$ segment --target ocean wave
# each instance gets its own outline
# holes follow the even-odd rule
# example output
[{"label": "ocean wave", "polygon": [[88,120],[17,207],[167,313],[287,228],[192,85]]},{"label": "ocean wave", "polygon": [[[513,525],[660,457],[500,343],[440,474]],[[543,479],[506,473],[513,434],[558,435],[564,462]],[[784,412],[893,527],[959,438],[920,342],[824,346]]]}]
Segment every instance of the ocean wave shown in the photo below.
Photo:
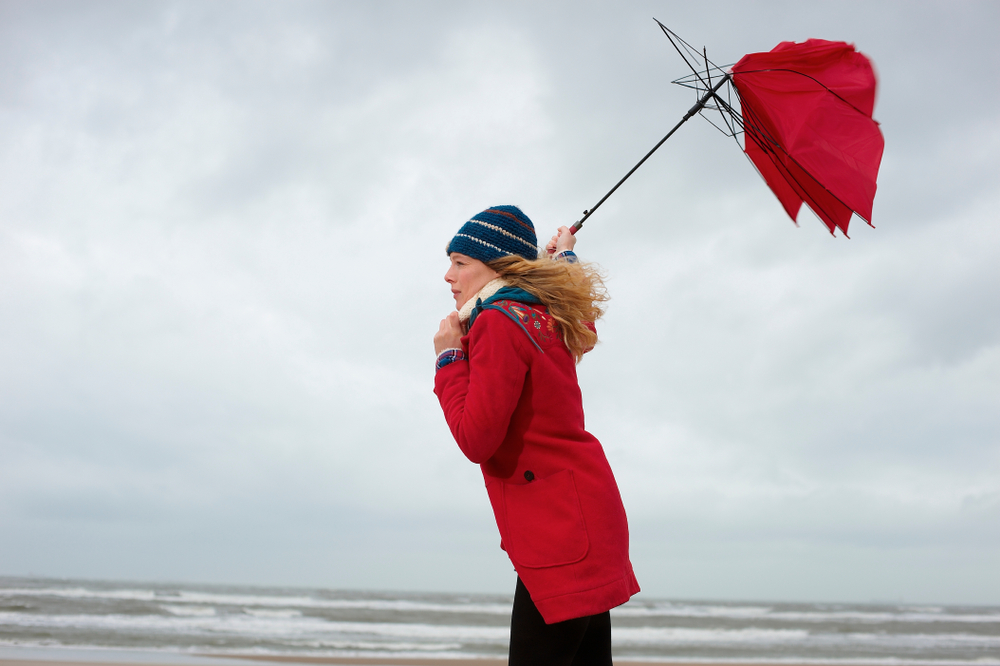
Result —
[{"label": "ocean wave", "polygon": [[380,642],[348,641],[317,641],[301,646],[321,651],[330,650],[335,650],[339,652],[347,650],[361,650],[366,652],[379,651],[389,652],[412,651],[428,652],[433,651],[443,652],[459,650],[463,648],[463,643],[423,643],[401,642],[388,643]]},{"label": "ocean wave", "polygon": [[958,613],[939,610],[922,609],[918,612],[909,609],[898,612],[859,610],[822,610],[784,611],[765,606],[730,606],[708,605],[704,606],[654,602],[646,605],[626,605],[612,610],[613,615],[623,617],[653,617],[708,618],[743,620],[754,619],[809,623],[838,622],[881,623],[948,623],[1000,623],[1000,612],[985,613],[979,612]]},{"label": "ocean wave", "polygon": [[15,596],[52,596],[66,598],[91,598],[152,601],[157,599],[157,592],[153,590],[130,589],[112,590],[91,590],[81,587],[71,588],[0,588],[0,597]]},{"label": "ocean wave", "polygon": [[291,609],[264,609],[244,608],[243,612],[254,617],[267,618],[287,618],[302,617],[302,611]]},{"label": "ocean wave", "polygon": [[[0,626],[30,628],[65,628],[196,636],[221,636],[266,638],[291,646],[299,646],[350,635],[389,638],[439,639],[490,643],[507,640],[507,626],[482,626],[393,622],[332,621],[321,618],[304,616],[262,616],[242,614],[205,616],[115,615],[41,615],[25,613],[0,613]],[[830,645],[917,648],[941,648],[951,646],[976,647],[1000,647],[1000,636],[962,633],[934,634],[917,633],[815,632],[804,629],[778,629],[751,627],[735,629],[662,627],[615,627],[616,643],[623,645],[668,645],[689,644],[708,645],[755,644],[762,645],[809,644],[817,647]]]},{"label": "ocean wave", "polygon": [[743,619],[766,616],[774,610],[768,606],[733,606],[703,605],[647,602],[641,606],[633,602],[612,610],[613,614],[625,617],[659,617],[726,618]]},{"label": "ocean wave", "polygon": [[[463,601],[453,602],[401,599],[382,599],[320,598],[304,595],[284,595],[248,594],[183,590],[169,592],[140,588],[106,590],[75,587],[17,588],[0,589],[0,597],[55,597],[81,599],[99,599],[167,602],[172,608],[184,605],[218,607],[353,610],[364,610],[388,612],[481,614],[507,616],[510,612],[510,603],[469,602]],[[849,608],[832,610],[780,610],[771,605],[735,605],[662,602],[632,602],[611,611],[617,617],[663,617],[750,620],[757,618],[774,621],[815,624],[830,622],[883,623],[1000,623],[1000,611],[986,612],[973,610],[958,612],[939,606],[899,606],[897,611]]]},{"label": "ocean wave", "polygon": [[183,616],[208,617],[217,615],[216,609],[213,607],[189,606],[178,606],[162,604],[159,607],[172,615]]},{"label": "ocean wave", "polygon": [[191,634],[221,634],[267,636],[272,637],[293,636],[312,629],[317,630],[328,624],[323,618],[298,617],[293,619],[283,618],[259,618],[244,614],[218,615],[178,615],[174,616],[109,614],[101,615],[77,614],[45,615],[29,613],[12,613],[0,612],[0,627],[102,630],[119,633],[132,633],[143,632],[164,635]]},{"label": "ocean wave", "polygon": [[870,623],[900,622],[915,623],[1000,623],[1000,613],[930,613],[902,612],[898,613],[849,610],[842,611],[796,611],[781,611],[768,614],[766,617],[786,621],[810,622],[851,621]]},{"label": "ocean wave", "polygon": [[[657,663],[684,665],[685,664],[704,664],[708,666],[719,664],[726,664],[734,666],[771,666],[775,664],[785,664],[789,666],[798,666],[806,664],[818,666],[1000,666],[1000,660],[992,657],[983,657],[972,659],[918,659],[898,657],[764,657],[757,658],[749,657],[734,658],[730,657],[657,657]],[[648,657],[615,657],[615,661],[625,664],[637,661],[648,661]]]},{"label": "ocean wave", "polygon": [[[238,658],[242,655],[292,657],[311,657],[337,656],[449,658],[460,656],[467,658],[495,657],[500,654],[495,647],[480,646],[479,650],[470,650],[470,645],[459,642],[428,642],[345,640],[303,641],[294,651],[278,646],[267,647],[260,645],[236,647],[228,647],[218,644],[202,646],[142,648],[146,652],[157,654],[208,655]],[[923,658],[911,656],[856,656],[820,657],[804,652],[789,652],[786,646],[784,653],[757,657],[749,656],[745,651],[740,657],[712,656],[679,656],[675,653],[656,657],[658,662],[680,664],[725,664],[735,666],[766,666],[771,664],[830,666],[1000,666],[1000,658],[989,656],[966,658]],[[7,647],[18,649],[27,648],[121,652],[134,652],[136,647],[100,647],[87,644],[61,643],[52,639],[9,639],[0,639],[0,649]],[[616,656],[615,661],[625,664],[635,661],[649,661],[648,651],[645,656],[631,655]],[[750,644],[742,644],[741,650],[749,650]]]},{"label": "ocean wave", "polygon": [[381,637],[435,638],[446,637],[450,640],[485,642],[507,641],[510,629],[505,626],[439,625],[420,623],[406,623],[331,621],[321,618],[305,616],[287,617],[259,617],[243,614],[209,616],[116,615],[46,615],[0,612],[0,627],[24,628],[104,630],[120,633],[152,633],[167,635],[252,637],[279,640],[288,645],[300,645],[305,640],[313,641],[331,638],[336,634]]},{"label": "ocean wave", "polygon": [[810,632],[799,629],[766,629],[756,628],[734,629],[707,629],[664,627],[615,627],[614,632],[615,644],[632,646],[696,644],[703,645],[738,644],[751,643],[772,645],[805,642],[811,638]]},{"label": "ocean wave", "polygon": [[968,634],[913,634],[814,632],[798,629],[764,629],[760,628],[728,629],[675,628],[667,627],[616,627],[614,631],[615,643],[621,646],[682,645],[717,646],[740,644],[754,644],[758,646],[777,646],[793,644],[806,645],[816,648],[839,647],[854,647],[903,648],[909,650],[954,647],[989,647],[1000,646],[1000,636]]},{"label": "ocean wave", "polygon": [[75,587],[71,588],[0,588],[0,597],[52,597],[82,599],[103,599],[149,601],[166,601],[173,605],[184,604],[243,607],[268,607],[305,608],[410,612],[470,613],[510,615],[510,603],[484,603],[415,601],[403,599],[325,599],[308,596],[268,595],[255,595],[190,591],[167,592],[144,589],[110,590],[97,590]]}]

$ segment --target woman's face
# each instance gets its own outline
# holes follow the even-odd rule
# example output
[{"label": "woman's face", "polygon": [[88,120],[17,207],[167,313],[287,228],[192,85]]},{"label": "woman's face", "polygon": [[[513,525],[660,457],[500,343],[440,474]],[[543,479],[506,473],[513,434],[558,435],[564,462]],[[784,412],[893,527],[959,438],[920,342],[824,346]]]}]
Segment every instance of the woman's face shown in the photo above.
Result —
[{"label": "woman's face", "polygon": [[500,275],[483,262],[453,251],[449,256],[451,264],[444,277],[445,281],[449,284],[456,302],[456,309],[460,310],[467,301],[474,296],[489,282]]}]

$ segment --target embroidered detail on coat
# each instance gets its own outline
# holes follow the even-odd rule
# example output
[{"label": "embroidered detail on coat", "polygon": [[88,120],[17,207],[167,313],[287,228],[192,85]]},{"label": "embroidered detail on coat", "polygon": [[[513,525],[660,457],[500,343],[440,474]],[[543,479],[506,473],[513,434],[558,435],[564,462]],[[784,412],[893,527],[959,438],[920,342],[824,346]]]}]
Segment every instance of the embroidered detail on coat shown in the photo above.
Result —
[{"label": "embroidered detail on coat", "polygon": [[549,315],[545,306],[533,306],[514,301],[503,299],[489,304],[483,309],[495,309],[501,311],[517,323],[528,336],[539,351],[543,351],[540,343],[548,344],[557,336],[557,322]]}]

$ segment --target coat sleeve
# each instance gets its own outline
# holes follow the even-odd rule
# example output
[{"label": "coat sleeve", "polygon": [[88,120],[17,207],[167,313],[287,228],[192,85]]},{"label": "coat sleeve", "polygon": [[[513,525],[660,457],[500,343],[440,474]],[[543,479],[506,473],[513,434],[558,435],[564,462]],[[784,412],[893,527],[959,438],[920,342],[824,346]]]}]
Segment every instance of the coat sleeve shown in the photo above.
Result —
[{"label": "coat sleeve", "polygon": [[505,438],[511,418],[520,398],[528,369],[527,350],[523,349],[520,337],[524,335],[503,313],[487,310],[480,314],[465,341],[469,360],[454,362],[440,369],[435,376],[435,391],[451,431],[462,452],[474,463],[482,464],[492,457]]}]

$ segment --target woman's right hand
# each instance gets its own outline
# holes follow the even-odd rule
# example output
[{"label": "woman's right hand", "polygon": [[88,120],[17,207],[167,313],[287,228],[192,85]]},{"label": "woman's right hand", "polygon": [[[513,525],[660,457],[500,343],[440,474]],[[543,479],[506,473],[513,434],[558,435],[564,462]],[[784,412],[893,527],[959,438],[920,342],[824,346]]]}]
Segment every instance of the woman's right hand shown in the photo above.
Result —
[{"label": "woman's right hand", "polygon": [[462,349],[461,339],[463,335],[463,331],[458,312],[451,312],[446,318],[441,321],[438,331],[433,338],[436,355],[440,355],[444,350],[455,348]]},{"label": "woman's right hand", "polygon": [[560,253],[564,251],[571,250],[575,247],[576,241],[576,237],[567,226],[561,226],[546,246],[546,251],[551,255]]}]

